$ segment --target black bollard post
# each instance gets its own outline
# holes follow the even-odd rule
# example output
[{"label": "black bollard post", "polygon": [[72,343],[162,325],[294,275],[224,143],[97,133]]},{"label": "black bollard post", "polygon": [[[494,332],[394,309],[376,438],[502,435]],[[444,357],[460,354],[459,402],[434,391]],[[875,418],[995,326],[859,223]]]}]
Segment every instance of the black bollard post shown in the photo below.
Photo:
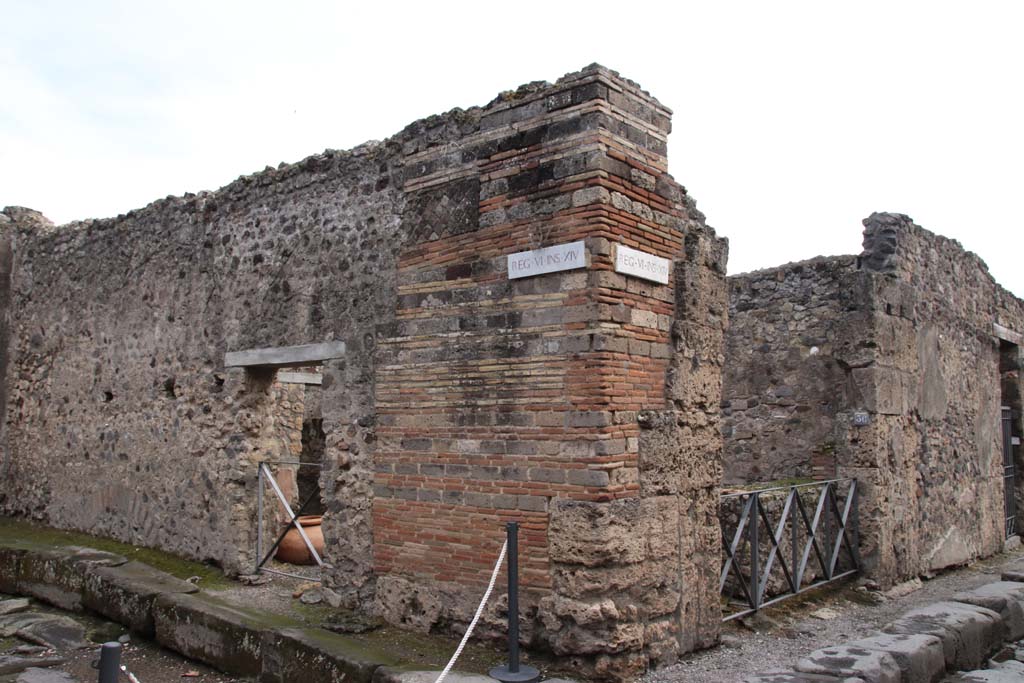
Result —
[{"label": "black bollard post", "polygon": [[519,620],[518,597],[518,522],[508,522],[506,526],[507,540],[508,609],[508,665],[492,668],[488,675],[503,683],[536,683],[540,678],[539,670],[519,663]]},{"label": "black bollard post", "polygon": [[99,676],[98,683],[118,683],[120,671],[122,645],[117,642],[109,642],[103,644],[101,648],[99,662]]}]

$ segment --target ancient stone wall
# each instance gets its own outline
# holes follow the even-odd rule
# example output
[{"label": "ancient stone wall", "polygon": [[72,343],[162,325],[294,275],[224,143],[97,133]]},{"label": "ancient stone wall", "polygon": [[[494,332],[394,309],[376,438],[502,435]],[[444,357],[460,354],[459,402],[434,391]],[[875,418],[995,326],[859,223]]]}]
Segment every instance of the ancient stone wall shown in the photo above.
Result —
[{"label": "ancient stone wall", "polygon": [[[732,428],[726,430],[727,481],[751,480],[754,467],[775,476],[833,476],[809,467],[807,457],[829,450],[835,475],[857,477],[861,490],[861,553],[869,573],[885,585],[992,554],[1002,547],[1004,532],[1001,434],[999,420],[1004,380],[1020,383],[1008,360],[1020,352],[1006,338],[1017,338],[1024,325],[1024,305],[992,280],[983,262],[956,242],[930,233],[899,214],[874,214],[865,220],[864,251],[854,262],[847,257],[817,260],[731,279],[732,326],[729,333],[723,407]],[[766,397],[775,402],[769,411],[748,401],[752,394],[760,404]],[[794,387],[782,405],[775,386]]]},{"label": "ancient stone wall", "polygon": [[[225,351],[344,340],[346,355],[323,363],[320,405],[324,436],[325,580],[352,606],[373,607],[388,620],[425,629],[458,628],[469,620],[499,550],[506,519],[522,523],[523,640],[573,658],[580,669],[608,678],[626,677],[717,639],[719,420],[726,249],[667,170],[666,149],[670,112],[636,85],[597,65],[552,84],[532,84],[503,95],[487,106],[425,119],[386,141],[246,177],[217,192],[163,201],[115,219],[54,228],[34,212],[8,208],[2,229],[13,246],[6,441],[8,474],[0,488],[0,509],[209,560],[239,572],[252,567],[255,462],[295,453],[302,398],[275,381],[274,369],[224,368]],[[508,277],[508,254],[578,241],[583,242],[583,267],[519,279]],[[615,252],[622,245],[668,260],[667,284],[617,271]],[[480,632],[503,630],[498,598]]]},{"label": "ancient stone wall", "polygon": [[283,445],[267,431],[277,397],[271,378],[223,368],[224,351],[344,338],[358,354],[364,336],[393,311],[394,284],[385,273],[397,254],[401,199],[383,162],[387,149],[375,145],[351,152],[330,152],[291,166],[242,178],[218,192],[163,200],[122,217],[55,228],[36,213],[8,209],[5,233],[13,244],[14,262],[11,290],[6,452],[10,468],[2,490],[3,509],[133,543],[155,546],[242,571],[252,568],[252,503],[256,459],[281,459]]},{"label": "ancient stone wall", "polygon": [[811,260],[729,278],[730,306],[723,384],[723,433],[725,440],[724,484],[740,484],[798,478],[830,478],[835,475],[836,425],[853,410],[843,357],[849,337],[857,332],[849,325],[854,304],[849,294],[857,275],[855,256],[844,256]]},{"label": "ancient stone wall", "polygon": [[1004,537],[1002,443],[1000,425],[1000,339],[995,335],[996,324],[1017,334],[1024,330],[1024,304],[995,282],[980,258],[964,250],[958,242],[925,231],[901,214],[874,214],[865,221],[863,267],[874,314],[873,363],[853,378],[864,394],[864,407],[872,414],[872,425],[857,430],[860,448],[840,463],[843,472],[861,477],[870,489],[866,536],[878,544],[865,549],[880,577],[893,580],[967,562],[1000,550]]}]

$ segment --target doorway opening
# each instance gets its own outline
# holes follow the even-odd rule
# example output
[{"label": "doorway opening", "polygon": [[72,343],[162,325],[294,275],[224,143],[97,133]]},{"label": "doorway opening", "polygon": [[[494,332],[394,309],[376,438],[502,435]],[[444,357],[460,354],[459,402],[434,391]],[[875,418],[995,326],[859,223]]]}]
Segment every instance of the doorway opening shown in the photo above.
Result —
[{"label": "doorway opening", "polygon": [[[255,572],[271,572],[299,578],[318,578],[325,546],[321,522],[325,507],[322,484],[326,441],[322,413],[323,368],[327,362],[345,358],[345,344],[340,340],[295,346],[259,348],[225,353],[225,368],[243,368],[248,379],[260,378],[246,399],[259,424],[253,432],[258,457],[253,463],[254,502],[253,512],[255,551]],[[291,567],[310,564],[311,575],[293,573]],[[285,563],[279,570],[266,565],[276,562]]]}]

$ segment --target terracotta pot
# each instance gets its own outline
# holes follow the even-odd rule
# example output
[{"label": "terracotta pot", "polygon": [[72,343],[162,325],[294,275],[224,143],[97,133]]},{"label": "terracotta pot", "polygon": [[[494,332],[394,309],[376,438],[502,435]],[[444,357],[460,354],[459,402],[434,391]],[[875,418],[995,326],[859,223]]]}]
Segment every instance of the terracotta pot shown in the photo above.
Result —
[{"label": "terracotta pot", "polygon": [[[299,565],[311,565],[316,563],[297,529],[291,526],[278,547],[275,557],[282,562]],[[322,516],[299,516],[298,521],[316,550],[318,555],[323,556],[324,540],[321,525]]]}]

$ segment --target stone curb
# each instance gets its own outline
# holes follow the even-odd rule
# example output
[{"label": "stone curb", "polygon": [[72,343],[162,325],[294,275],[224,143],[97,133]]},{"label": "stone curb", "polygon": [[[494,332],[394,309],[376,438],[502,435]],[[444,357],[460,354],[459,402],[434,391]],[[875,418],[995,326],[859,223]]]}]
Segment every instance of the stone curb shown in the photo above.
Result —
[{"label": "stone curb", "polygon": [[390,680],[402,670],[395,658],[328,631],[309,627],[290,618],[247,609],[201,593],[195,586],[139,562],[130,562],[121,556],[81,547],[32,548],[13,545],[0,545],[0,592],[15,595],[27,595],[67,611],[94,611],[182,655],[201,661],[225,673],[257,677],[260,683],[285,683],[296,679],[308,683],[334,683],[340,680],[355,683]]},{"label": "stone curb", "polygon": [[143,563],[131,562],[121,566],[92,568],[86,572],[83,582],[82,606],[123,625],[151,640],[155,636],[154,603],[158,597],[167,594],[187,594],[199,591],[195,586],[153,569]]}]

